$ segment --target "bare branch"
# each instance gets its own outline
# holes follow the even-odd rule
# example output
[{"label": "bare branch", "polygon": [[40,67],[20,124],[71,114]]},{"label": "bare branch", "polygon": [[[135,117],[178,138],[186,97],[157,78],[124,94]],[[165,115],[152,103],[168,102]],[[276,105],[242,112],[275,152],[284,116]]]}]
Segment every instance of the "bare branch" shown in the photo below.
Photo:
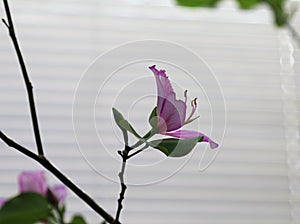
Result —
[{"label": "bare branch", "polygon": [[13,23],[9,7],[8,2],[7,0],[3,0],[4,5],[7,18],[7,23],[3,18],[2,20],[8,29],[9,33],[10,36],[12,41],[18,58],[20,66],[23,76],[26,87],[29,103],[34,133],[37,149],[39,155],[42,156],[44,155],[41,138],[40,135],[38,121],[37,116],[34,99],[33,92],[33,88],[28,76],[28,75],[24,60],[16,37]]}]

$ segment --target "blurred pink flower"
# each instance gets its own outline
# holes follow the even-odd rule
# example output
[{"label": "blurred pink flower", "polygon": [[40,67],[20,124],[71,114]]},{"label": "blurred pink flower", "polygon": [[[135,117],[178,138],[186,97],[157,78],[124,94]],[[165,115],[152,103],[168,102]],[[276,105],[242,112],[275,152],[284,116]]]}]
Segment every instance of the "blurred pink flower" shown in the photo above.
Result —
[{"label": "blurred pink flower", "polygon": [[45,196],[48,188],[46,179],[44,173],[44,171],[23,171],[19,176],[18,178],[19,190],[21,193],[26,192],[36,192]]},{"label": "blurred pink flower", "polygon": [[58,202],[63,202],[65,199],[67,195],[67,190],[65,186],[63,185],[56,185],[53,187],[48,187],[48,185],[47,180],[46,180],[44,171],[24,171],[18,176],[19,190],[21,192],[36,192],[42,195],[47,196],[47,192],[49,189],[56,198]]},{"label": "blurred pink flower", "polygon": [[0,198],[0,208],[6,203],[7,199],[3,198]]},{"label": "blurred pink flower", "polygon": [[50,189],[59,202],[64,202],[66,198],[67,194],[67,188],[63,185],[55,185]]},{"label": "blurred pink flower", "polygon": [[186,120],[186,112],[187,108],[186,104],[187,98],[187,91],[185,91],[185,101],[176,99],[176,95],[169,80],[165,70],[157,70],[154,65],[148,68],[154,73],[156,81],[157,87],[157,104],[158,126],[159,132],[160,134],[172,136],[178,138],[190,138],[203,137],[203,141],[209,143],[211,148],[213,149],[218,147],[218,144],[212,140],[207,136],[200,132],[189,130],[179,130],[183,125],[190,122],[194,120],[193,116],[195,112],[197,107],[196,98],[191,102],[192,108],[191,114]]}]

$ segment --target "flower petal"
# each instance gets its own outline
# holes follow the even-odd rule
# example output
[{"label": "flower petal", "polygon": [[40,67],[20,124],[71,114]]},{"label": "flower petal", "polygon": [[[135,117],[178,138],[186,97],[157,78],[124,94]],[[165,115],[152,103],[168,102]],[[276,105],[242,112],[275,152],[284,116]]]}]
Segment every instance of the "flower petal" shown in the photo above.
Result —
[{"label": "flower petal", "polygon": [[52,192],[59,202],[64,202],[67,196],[67,188],[63,185],[54,185],[51,189]]},{"label": "flower petal", "polygon": [[165,97],[172,92],[174,92],[174,91],[170,82],[167,75],[165,70],[160,70],[156,69],[155,65],[151,66],[149,68],[153,73],[155,76],[157,84],[158,94],[160,96]]},{"label": "flower petal", "polygon": [[0,198],[0,208],[6,203],[7,199],[5,198]]},{"label": "flower petal", "polygon": [[176,100],[175,97],[175,93],[170,93],[166,99],[164,99],[164,103],[162,108],[159,114],[159,126],[160,128],[163,124],[165,127],[165,131],[164,129],[162,133],[176,130],[182,127],[184,123],[185,119],[186,111],[186,104],[181,100]]},{"label": "flower petal", "polygon": [[186,115],[186,104],[184,101],[176,99],[176,95],[166,74],[164,70],[157,70],[154,65],[149,67],[154,74],[156,79],[157,87],[157,115],[159,116],[158,125],[161,134],[170,131],[176,130],[182,127],[184,123]]},{"label": "flower petal", "polygon": [[35,192],[39,193],[43,195],[46,195],[47,189],[47,182],[43,171],[25,171],[21,173],[18,178],[19,190],[21,193],[24,192]]},{"label": "flower petal", "polygon": [[210,148],[212,148],[213,149],[218,147],[218,144],[212,140],[207,136],[203,134],[200,132],[198,132],[190,130],[178,130],[174,132],[168,132],[164,134],[178,138],[190,138],[203,137],[203,141],[206,142],[208,142],[210,144]]}]

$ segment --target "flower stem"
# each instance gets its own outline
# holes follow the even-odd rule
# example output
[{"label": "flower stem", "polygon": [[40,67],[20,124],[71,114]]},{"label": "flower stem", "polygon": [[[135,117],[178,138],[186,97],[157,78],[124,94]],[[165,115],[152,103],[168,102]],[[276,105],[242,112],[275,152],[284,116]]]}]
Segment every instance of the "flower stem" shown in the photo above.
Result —
[{"label": "flower stem", "polygon": [[129,150],[131,150],[138,147],[144,143],[154,135],[157,133],[152,129],[148,132],[139,140],[133,145],[129,148],[132,148]]},{"label": "flower stem", "polygon": [[128,159],[138,154],[143,151],[150,146],[149,145],[149,144],[146,143],[146,145],[140,149],[129,155],[128,154]]},{"label": "flower stem", "polygon": [[127,188],[124,178],[126,165],[127,161],[130,157],[128,156],[129,152],[132,148],[128,146],[125,146],[125,149],[122,151],[118,151],[119,154],[122,158],[122,163],[121,170],[118,175],[119,177],[121,188],[120,195],[119,193],[118,205],[115,220],[114,224],[118,224],[121,222],[119,221],[121,212],[123,205],[122,203],[125,197],[125,193]]}]

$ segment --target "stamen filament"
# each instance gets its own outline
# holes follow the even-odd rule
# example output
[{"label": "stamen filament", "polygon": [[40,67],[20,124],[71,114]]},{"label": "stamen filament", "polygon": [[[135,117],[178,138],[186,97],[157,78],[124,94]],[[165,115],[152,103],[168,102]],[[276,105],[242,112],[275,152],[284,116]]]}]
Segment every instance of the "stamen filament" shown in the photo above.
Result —
[{"label": "stamen filament", "polygon": [[195,99],[191,101],[192,110],[190,115],[189,116],[186,121],[187,122],[191,119],[195,112],[197,107],[197,98],[195,98]]}]

